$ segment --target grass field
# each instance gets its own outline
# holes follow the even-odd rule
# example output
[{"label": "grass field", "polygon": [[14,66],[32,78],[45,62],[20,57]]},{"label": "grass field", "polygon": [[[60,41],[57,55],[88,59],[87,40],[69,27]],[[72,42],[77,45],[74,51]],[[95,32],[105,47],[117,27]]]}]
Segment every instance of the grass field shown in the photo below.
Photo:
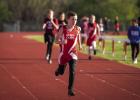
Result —
[{"label": "grass field", "polygon": [[[130,46],[128,46],[127,51],[127,58],[128,59],[124,60],[123,43],[119,41],[120,42],[115,42],[115,53],[113,57],[112,54],[112,42],[111,40],[107,40],[106,43],[105,50],[105,54],[102,54],[102,50],[100,46],[97,45],[97,54],[96,56],[111,60],[114,60],[120,63],[132,65],[135,67],[140,68],[140,54],[138,57],[138,64],[132,64],[131,55],[131,50]],[[41,35],[30,35],[26,36],[26,38],[35,40],[39,42],[43,43],[43,36]],[[87,54],[88,52],[87,46],[85,45],[83,45],[83,50],[80,52]],[[121,39],[125,39],[128,37],[124,36],[113,36],[114,38]]]}]

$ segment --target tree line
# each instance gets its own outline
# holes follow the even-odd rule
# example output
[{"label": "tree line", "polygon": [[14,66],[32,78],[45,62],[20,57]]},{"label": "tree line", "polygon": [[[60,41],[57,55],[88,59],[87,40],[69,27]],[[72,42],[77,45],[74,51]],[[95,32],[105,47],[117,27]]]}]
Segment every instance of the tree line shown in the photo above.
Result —
[{"label": "tree line", "polygon": [[55,11],[56,16],[58,16],[59,12],[63,11],[65,12],[69,10],[73,10],[78,13],[79,17],[81,17],[85,15],[95,14],[96,16],[100,18],[105,16],[111,19],[115,18],[115,16],[119,16],[121,20],[129,20],[133,18],[135,18],[139,16],[140,8],[140,0],[0,0],[0,23],[6,22],[17,21],[15,20],[26,21],[34,21],[41,22],[46,14],[47,14],[47,10],[51,8],[52,9]]}]

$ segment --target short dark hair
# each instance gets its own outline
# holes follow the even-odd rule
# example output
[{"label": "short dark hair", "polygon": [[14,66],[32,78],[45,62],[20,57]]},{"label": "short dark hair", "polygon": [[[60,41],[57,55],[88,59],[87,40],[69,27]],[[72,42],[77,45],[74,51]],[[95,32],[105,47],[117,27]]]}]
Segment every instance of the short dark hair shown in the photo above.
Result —
[{"label": "short dark hair", "polygon": [[72,11],[69,11],[67,14],[67,19],[68,19],[72,16],[76,16],[78,14]]}]

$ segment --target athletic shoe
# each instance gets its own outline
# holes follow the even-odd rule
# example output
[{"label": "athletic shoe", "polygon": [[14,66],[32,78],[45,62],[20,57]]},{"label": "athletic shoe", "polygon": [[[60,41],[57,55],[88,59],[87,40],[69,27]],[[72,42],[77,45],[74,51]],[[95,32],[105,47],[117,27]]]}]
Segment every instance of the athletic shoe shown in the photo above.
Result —
[{"label": "athletic shoe", "polygon": [[58,68],[55,72],[55,76],[59,76]]},{"label": "athletic shoe", "polygon": [[46,60],[49,60],[49,55],[47,55],[46,58]]},{"label": "athletic shoe", "polygon": [[87,58],[90,60],[92,60],[92,57],[90,56]]},{"label": "athletic shoe", "polygon": [[74,92],[72,90],[68,90],[68,95],[71,96],[75,96]]},{"label": "athletic shoe", "polygon": [[137,64],[137,58],[135,58],[134,63],[135,64]]},{"label": "athletic shoe", "polygon": [[127,56],[124,56],[124,60],[127,60]]},{"label": "athletic shoe", "polygon": [[51,64],[52,64],[52,60],[48,60],[48,63]]},{"label": "athletic shoe", "polygon": [[94,52],[94,55],[96,55],[96,50],[92,51]]}]

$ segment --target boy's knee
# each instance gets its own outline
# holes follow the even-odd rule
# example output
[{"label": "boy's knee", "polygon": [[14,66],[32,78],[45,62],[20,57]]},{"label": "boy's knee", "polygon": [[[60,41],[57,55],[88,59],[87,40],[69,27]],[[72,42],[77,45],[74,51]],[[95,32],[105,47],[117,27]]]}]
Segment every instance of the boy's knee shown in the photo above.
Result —
[{"label": "boy's knee", "polygon": [[65,69],[66,65],[59,65],[59,69],[58,70],[61,76],[62,74],[63,76]]}]

